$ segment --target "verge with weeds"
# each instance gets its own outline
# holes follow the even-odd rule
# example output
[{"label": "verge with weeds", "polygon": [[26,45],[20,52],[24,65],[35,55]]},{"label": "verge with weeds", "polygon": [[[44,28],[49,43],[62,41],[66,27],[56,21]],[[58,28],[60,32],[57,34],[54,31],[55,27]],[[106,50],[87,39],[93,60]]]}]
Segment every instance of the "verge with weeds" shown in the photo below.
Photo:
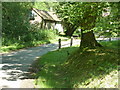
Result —
[{"label": "verge with weeds", "polygon": [[13,50],[17,50],[23,48],[31,47],[36,46],[43,44],[51,43],[56,41],[58,38],[59,37],[54,30],[46,30],[42,29],[44,30],[37,30],[39,31],[35,30],[37,31],[32,31],[27,34],[26,33],[26,37],[22,37],[22,35],[19,39],[21,40],[10,38],[8,40],[8,37],[4,38],[3,39],[2,44],[3,44],[1,48],[0,46],[1,52],[8,52]]}]

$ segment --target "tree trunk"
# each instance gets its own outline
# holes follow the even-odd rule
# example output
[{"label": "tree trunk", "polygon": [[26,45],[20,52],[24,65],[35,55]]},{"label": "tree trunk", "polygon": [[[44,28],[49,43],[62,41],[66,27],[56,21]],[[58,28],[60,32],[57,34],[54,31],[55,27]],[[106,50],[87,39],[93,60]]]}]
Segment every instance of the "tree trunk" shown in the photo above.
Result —
[{"label": "tree trunk", "polygon": [[90,31],[86,33],[83,33],[83,29],[81,32],[81,41],[80,48],[86,48],[84,47],[93,48],[98,47],[102,47],[102,45],[101,45],[96,41],[93,31]]},{"label": "tree trunk", "polygon": [[76,29],[70,29],[72,30],[68,30],[65,32],[66,36],[72,36],[74,32]]},{"label": "tree trunk", "polygon": [[65,31],[66,36],[72,36],[74,32],[77,28],[77,26],[73,25],[69,25],[71,26],[68,26],[66,33]]},{"label": "tree trunk", "polygon": [[68,22],[64,21],[63,24],[64,28],[66,28],[65,34],[67,35],[65,36],[72,36],[72,35],[77,28],[76,24],[74,24],[74,25]]},{"label": "tree trunk", "polygon": [[[93,10],[90,6],[90,8],[91,10],[86,11],[84,15],[83,20],[81,20],[82,24],[81,22],[81,26],[83,29],[81,31],[81,41],[80,48],[84,48],[88,47],[89,48],[102,47],[102,45],[101,45],[96,41],[95,36],[92,29],[95,27],[95,26],[97,15],[96,12],[97,14],[97,9],[94,8]],[[93,13],[93,11],[96,15],[92,15]],[[89,31],[85,32],[87,31],[85,30],[91,30]]]}]

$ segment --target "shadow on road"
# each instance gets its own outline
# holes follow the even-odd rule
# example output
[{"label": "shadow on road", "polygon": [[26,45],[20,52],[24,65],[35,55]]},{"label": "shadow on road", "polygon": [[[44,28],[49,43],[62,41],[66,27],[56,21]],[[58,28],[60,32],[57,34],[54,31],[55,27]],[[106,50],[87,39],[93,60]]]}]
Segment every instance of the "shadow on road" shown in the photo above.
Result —
[{"label": "shadow on road", "polygon": [[2,72],[2,76],[1,76],[3,80],[14,81],[16,81],[18,79],[26,79],[30,78],[30,73],[32,73],[28,70],[31,68],[31,64],[40,56],[41,56],[46,53],[50,51],[52,51],[56,49],[57,49],[58,45],[56,44],[47,44],[49,45],[44,45],[37,47],[30,48],[22,50],[16,52],[12,52],[7,54],[3,54],[2,57],[2,70],[1,70]]}]

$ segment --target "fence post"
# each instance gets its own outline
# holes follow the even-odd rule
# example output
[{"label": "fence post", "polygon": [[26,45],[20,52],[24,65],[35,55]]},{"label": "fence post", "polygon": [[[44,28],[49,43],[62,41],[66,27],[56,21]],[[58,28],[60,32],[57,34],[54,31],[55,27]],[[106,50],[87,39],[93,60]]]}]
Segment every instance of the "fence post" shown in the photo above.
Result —
[{"label": "fence post", "polygon": [[61,39],[58,40],[59,46],[59,50],[61,47]]},{"label": "fence post", "polygon": [[71,47],[73,43],[73,37],[71,37],[70,46]]},{"label": "fence post", "polygon": [[80,34],[78,34],[79,38],[81,37]]}]

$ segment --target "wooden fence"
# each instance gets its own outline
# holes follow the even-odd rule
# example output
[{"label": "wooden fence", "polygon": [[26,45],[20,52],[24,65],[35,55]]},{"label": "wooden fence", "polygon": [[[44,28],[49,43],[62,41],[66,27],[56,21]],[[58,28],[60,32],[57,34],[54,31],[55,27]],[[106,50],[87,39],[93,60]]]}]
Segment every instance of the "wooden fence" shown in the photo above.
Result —
[{"label": "wooden fence", "polygon": [[[62,40],[60,38],[58,41],[59,47],[57,48],[61,49],[62,45],[61,42],[62,44]],[[71,37],[70,42],[70,48],[73,44],[73,37]]]}]

